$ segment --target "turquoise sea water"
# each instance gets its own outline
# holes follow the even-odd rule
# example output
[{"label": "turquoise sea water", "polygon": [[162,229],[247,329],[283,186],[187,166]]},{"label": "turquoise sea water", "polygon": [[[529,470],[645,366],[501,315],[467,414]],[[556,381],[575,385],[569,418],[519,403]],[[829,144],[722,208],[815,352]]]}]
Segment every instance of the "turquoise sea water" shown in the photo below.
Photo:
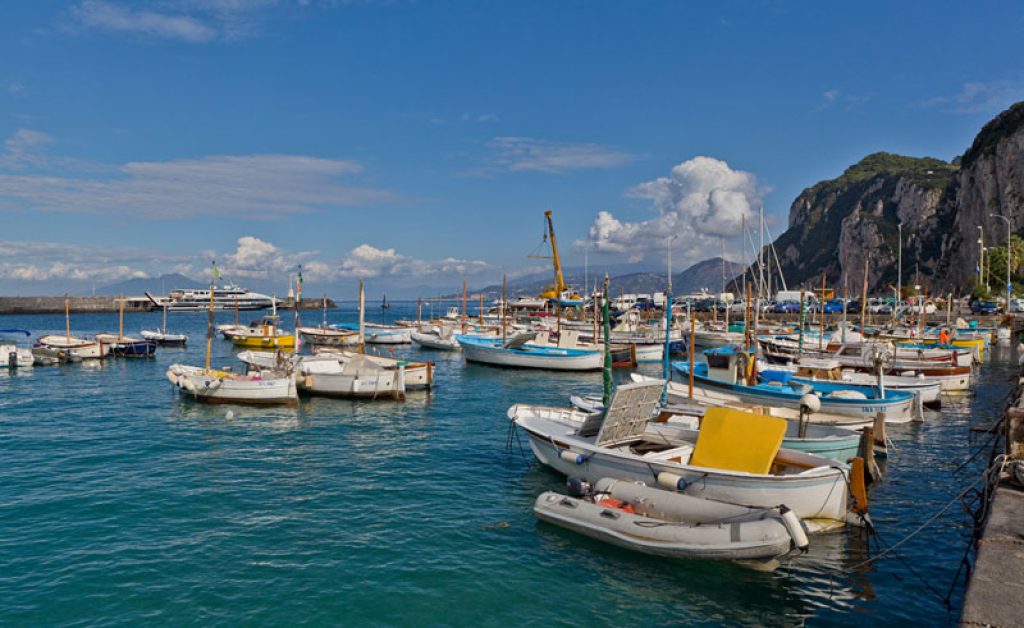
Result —
[{"label": "turquoise sea water", "polygon": [[[600,389],[600,375],[501,370],[464,364],[460,355],[401,348],[398,353],[437,361],[435,392],[412,394],[406,403],[310,399],[295,408],[274,409],[202,405],[180,397],[163,375],[171,362],[202,364],[205,314],[171,314],[170,328],[191,334],[188,349],[160,348],[154,360],[119,360],[0,373],[0,625],[275,624],[418,625],[599,624],[938,624],[956,621],[963,595],[962,585],[953,592],[951,612],[910,570],[914,569],[945,595],[960,560],[970,528],[960,507],[953,508],[892,558],[848,572],[866,557],[866,541],[855,531],[813,537],[810,554],[770,574],[723,564],[669,561],[632,554],[534,521],[531,508],[537,493],[563,487],[563,478],[541,466],[514,438],[509,452],[507,408],[517,402],[566,405],[568,393]],[[883,482],[871,490],[873,517],[885,542],[894,544],[974,480],[980,462],[955,475],[953,471],[984,439],[969,428],[990,425],[1002,411],[1016,361],[1013,348],[995,348],[974,395],[951,401],[923,422],[890,429],[896,447]],[[36,334],[63,330],[62,316],[0,316],[0,327],[24,327]],[[74,315],[71,324],[76,334],[116,330],[116,315]],[[159,314],[127,315],[126,331],[159,326]],[[230,342],[214,340],[214,365],[236,364]],[[332,322],[356,320],[350,305],[331,312]],[[415,316],[414,307],[398,304],[391,316]]]}]

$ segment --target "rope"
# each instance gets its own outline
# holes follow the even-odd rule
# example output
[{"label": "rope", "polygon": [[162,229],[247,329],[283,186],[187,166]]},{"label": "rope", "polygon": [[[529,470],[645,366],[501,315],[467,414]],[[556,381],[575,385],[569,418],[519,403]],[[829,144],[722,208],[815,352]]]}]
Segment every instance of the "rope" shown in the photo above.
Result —
[{"label": "rope", "polygon": [[[887,547],[883,552],[851,567],[850,571],[856,570],[883,558],[900,547],[913,538],[925,529],[984,480],[988,480],[994,469],[990,467],[986,469],[982,476],[962,491],[950,501],[909,534],[895,544]],[[999,465],[999,470],[1002,471],[1002,461]]]}]

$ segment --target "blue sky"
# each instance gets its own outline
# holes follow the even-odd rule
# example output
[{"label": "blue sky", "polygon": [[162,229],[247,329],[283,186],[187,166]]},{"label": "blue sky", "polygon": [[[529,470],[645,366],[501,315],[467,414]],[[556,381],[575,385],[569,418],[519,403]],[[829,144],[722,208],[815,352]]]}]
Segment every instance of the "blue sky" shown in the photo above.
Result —
[{"label": "blue sky", "polygon": [[312,291],[346,291],[360,275],[374,288],[412,296],[459,285],[465,276],[475,285],[528,272],[543,263],[526,258],[540,243],[543,210],[552,209],[566,262],[581,266],[586,245],[592,263],[661,267],[672,234],[676,268],[719,254],[724,237],[731,258],[740,257],[739,222],[763,203],[775,236],[785,228],[789,204],[803,188],[836,175],[868,153],[881,150],[949,159],[964,151],[982,124],[1024,94],[1024,7],[1017,3],[613,2],[452,2],[289,0],[78,0],[71,2],[4,2],[0,15],[0,291],[26,293],[52,292],[176,270],[200,277],[213,257],[240,284],[286,287],[286,275],[302,262]]}]

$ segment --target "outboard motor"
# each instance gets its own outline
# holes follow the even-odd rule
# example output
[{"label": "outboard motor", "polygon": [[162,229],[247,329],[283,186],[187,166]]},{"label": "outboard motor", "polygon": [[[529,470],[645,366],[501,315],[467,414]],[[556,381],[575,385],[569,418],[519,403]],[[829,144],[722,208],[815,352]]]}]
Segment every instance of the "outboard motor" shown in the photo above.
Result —
[{"label": "outboard motor", "polygon": [[18,360],[17,350],[8,352],[7,362],[8,368],[12,370],[16,369]]},{"label": "outboard motor", "polygon": [[569,476],[566,483],[568,494],[573,497],[579,498],[591,495],[593,491],[592,487],[589,483],[578,477]]}]

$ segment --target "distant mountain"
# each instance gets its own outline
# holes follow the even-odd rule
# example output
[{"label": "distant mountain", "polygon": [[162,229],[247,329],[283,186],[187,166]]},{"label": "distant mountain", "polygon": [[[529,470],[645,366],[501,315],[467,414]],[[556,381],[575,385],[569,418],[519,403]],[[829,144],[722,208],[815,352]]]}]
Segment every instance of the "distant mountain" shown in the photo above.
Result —
[{"label": "distant mountain", "polygon": [[[678,295],[706,290],[710,292],[720,292],[723,282],[723,277],[731,278],[742,272],[744,265],[726,261],[724,269],[722,258],[716,257],[698,263],[680,272],[673,275],[673,292]],[[589,278],[590,284],[607,272],[610,276],[610,283],[614,294],[622,293],[651,293],[664,291],[667,287],[665,274],[648,271],[634,272],[616,275],[611,272],[609,268],[602,267],[598,269],[590,269]],[[510,297],[533,296],[552,284],[553,277],[551,271],[532,275],[508,282],[508,293]],[[567,269],[563,273],[566,283],[582,292],[585,276],[582,269]],[[502,285],[492,285],[479,289],[473,289],[474,295],[481,292],[490,297],[500,296]]]},{"label": "distant mountain", "polygon": [[94,293],[105,295],[115,295],[138,296],[148,292],[160,295],[165,294],[171,290],[181,288],[185,289],[196,288],[203,288],[208,285],[197,281],[178,273],[173,273],[154,278],[137,278],[97,287]]}]

